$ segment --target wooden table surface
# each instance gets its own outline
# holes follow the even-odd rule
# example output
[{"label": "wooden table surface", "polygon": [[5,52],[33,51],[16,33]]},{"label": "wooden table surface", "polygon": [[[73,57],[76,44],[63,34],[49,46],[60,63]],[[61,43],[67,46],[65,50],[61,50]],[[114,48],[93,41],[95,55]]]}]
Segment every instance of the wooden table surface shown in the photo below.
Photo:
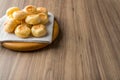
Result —
[{"label": "wooden table surface", "polygon": [[10,7],[15,6],[22,8],[27,5],[30,4],[37,6],[43,6],[47,8],[48,8],[48,10],[54,14],[58,22],[59,22],[60,32],[58,39],[51,45],[44,49],[32,52],[17,52],[6,49],[0,46],[0,80],[120,80],[120,0],[0,0],[0,18],[4,15],[6,10]]}]

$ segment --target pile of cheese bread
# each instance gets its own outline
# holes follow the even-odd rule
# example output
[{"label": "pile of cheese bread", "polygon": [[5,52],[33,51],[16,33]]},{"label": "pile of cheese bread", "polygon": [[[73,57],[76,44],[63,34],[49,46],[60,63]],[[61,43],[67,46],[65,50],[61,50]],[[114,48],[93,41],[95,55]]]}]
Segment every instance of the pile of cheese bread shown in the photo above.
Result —
[{"label": "pile of cheese bread", "polygon": [[8,15],[9,20],[5,22],[7,23],[4,24],[4,30],[9,33],[13,33],[17,36],[21,38],[27,38],[32,36],[35,37],[42,37],[47,35],[47,30],[45,25],[47,24],[49,20],[48,19],[48,10],[46,8],[42,7],[36,7],[32,5],[27,5],[29,6],[25,6],[25,8],[21,10],[21,9],[17,7],[13,7],[9,8],[6,12],[7,17]]}]

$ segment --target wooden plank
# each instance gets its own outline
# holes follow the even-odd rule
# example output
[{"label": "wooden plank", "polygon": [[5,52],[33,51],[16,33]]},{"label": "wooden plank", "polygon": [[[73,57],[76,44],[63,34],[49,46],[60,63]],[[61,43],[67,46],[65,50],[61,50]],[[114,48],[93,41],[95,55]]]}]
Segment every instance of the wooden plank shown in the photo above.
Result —
[{"label": "wooden plank", "polygon": [[0,47],[0,80],[120,80],[120,26],[120,0],[9,0],[11,1],[5,0],[1,0],[0,5],[0,16],[3,16],[8,8],[12,6],[17,6],[21,8],[29,4],[46,7],[51,12],[55,15],[56,18],[59,23],[60,29],[60,34],[58,38],[53,44],[42,50],[40,50],[32,52],[17,52],[11,51],[2,47]]}]

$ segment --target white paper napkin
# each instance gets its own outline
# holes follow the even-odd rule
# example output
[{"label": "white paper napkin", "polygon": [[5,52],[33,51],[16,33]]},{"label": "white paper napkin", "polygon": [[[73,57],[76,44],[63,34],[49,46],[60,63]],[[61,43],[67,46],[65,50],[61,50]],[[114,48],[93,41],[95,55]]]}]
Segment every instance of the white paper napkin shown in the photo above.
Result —
[{"label": "white paper napkin", "polygon": [[8,18],[6,15],[1,18],[0,19],[0,42],[12,41],[21,42],[33,42],[46,43],[51,43],[52,41],[53,25],[54,25],[54,15],[53,14],[49,12],[48,14],[49,18],[49,23],[46,25],[48,33],[46,36],[39,38],[32,37],[23,39],[24,38],[20,38],[15,35],[16,34],[11,34],[4,31],[4,24],[5,22]]}]

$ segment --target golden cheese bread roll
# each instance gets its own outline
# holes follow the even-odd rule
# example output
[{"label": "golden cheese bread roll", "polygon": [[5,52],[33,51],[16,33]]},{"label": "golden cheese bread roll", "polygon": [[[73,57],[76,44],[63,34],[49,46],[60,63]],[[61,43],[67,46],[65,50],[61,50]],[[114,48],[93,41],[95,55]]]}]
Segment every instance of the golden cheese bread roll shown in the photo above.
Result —
[{"label": "golden cheese bread roll", "polygon": [[38,13],[43,13],[48,14],[48,10],[44,7],[38,7],[37,10]]},{"label": "golden cheese bread roll", "polygon": [[7,21],[4,25],[4,30],[9,33],[15,32],[14,31],[18,24],[17,24],[15,20],[11,19]]},{"label": "golden cheese bread roll", "polygon": [[15,30],[15,35],[22,38],[25,38],[29,37],[31,32],[30,28],[25,25],[18,25]]},{"label": "golden cheese bread roll", "polygon": [[37,25],[34,25],[31,29],[32,35],[35,37],[42,37],[46,35],[47,34],[47,30],[45,26],[41,24]]},{"label": "golden cheese bread roll", "polygon": [[34,15],[28,15],[25,20],[26,23],[29,24],[33,25],[38,24],[41,22],[40,16],[36,14]]},{"label": "golden cheese bread roll", "polygon": [[21,10],[17,7],[13,7],[9,8],[6,12],[6,15],[11,18],[13,13],[13,12]]},{"label": "golden cheese bread roll", "polygon": [[29,15],[36,13],[37,11],[36,7],[32,5],[30,5],[26,6],[23,10],[24,11]]},{"label": "golden cheese bread roll", "polygon": [[17,20],[21,20],[25,19],[27,15],[26,14],[24,11],[15,11],[13,14],[13,18]]},{"label": "golden cheese bread roll", "polygon": [[39,13],[39,14],[41,21],[41,22],[39,23],[44,24],[48,23],[48,15],[47,15],[44,13]]}]

